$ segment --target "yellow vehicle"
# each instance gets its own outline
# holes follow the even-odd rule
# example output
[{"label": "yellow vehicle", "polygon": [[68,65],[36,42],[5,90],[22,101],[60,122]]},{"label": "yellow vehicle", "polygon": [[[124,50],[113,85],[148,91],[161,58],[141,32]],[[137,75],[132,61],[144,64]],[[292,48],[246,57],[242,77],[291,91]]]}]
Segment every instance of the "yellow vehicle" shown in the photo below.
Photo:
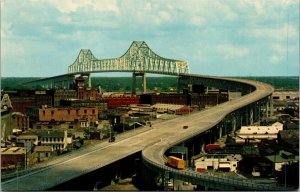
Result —
[{"label": "yellow vehicle", "polygon": [[165,164],[174,168],[180,169],[184,169],[185,167],[185,161],[182,159],[178,158],[174,156],[169,156],[168,159]]}]

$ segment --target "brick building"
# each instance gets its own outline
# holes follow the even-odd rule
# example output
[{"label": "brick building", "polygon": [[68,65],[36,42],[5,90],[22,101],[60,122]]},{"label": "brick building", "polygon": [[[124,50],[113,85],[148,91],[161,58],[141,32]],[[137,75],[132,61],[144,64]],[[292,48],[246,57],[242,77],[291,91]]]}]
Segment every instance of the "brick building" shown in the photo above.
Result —
[{"label": "brick building", "polygon": [[23,131],[27,130],[29,127],[29,116],[23,114],[19,112],[13,112],[12,114],[12,118],[15,122],[16,127],[15,128]]},{"label": "brick building", "polygon": [[9,148],[1,148],[1,169],[12,169],[16,168],[17,165],[21,166],[25,166],[25,152],[26,152],[24,148],[20,147],[13,147]]},{"label": "brick building", "polygon": [[53,93],[53,104],[52,106],[56,107],[60,106],[60,102],[61,100],[70,99],[76,99],[77,97],[77,92],[76,90],[72,90],[62,89],[60,90],[54,90]]},{"label": "brick building", "polygon": [[96,89],[86,88],[85,85],[85,80],[83,76],[78,76],[80,77],[75,78],[75,87],[77,95],[77,99],[82,100],[95,100],[100,98],[100,95],[98,90]]},{"label": "brick building", "polygon": [[46,105],[51,106],[53,105],[53,91],[51,90],[44,91],[24,90],[17,90],[19,91],[9,92],[9,94],[14,111],[15,112],[20,112],[24,114],[26,114],[26,109],[34,107],[38,107],[42,105]]},{"label": "brick building", "polygon": [[81,127],[85,127],[94,126],[98,124],[98,108],[96,107],[81,107],[79,108],[45,108],[39,109],[39,121],[42,122],[70,122],[79,123]]},{"label": "brick building", "polygon": [[147,104],[154,105],[157,103],[170,104],[189,105],[203,107],[207,105],[214,105],[222,103],[228,101],[228,94],[226,93],[221,93],[217,92],[219,93],[209,93],[197,94],[193,93],[189,94],[173,94],[175,93],[169,94],[144,94],[140,96],[140,103],[143,104]]},{"label": "brick building", "polygon": [[127,106],[133,104],[139,104],[140,102],[140,97],[138,96],[118,96],[116,97],[113,96],[109,97],[103,97],[100,99],[108,102],[108,108],[115,108],[120,107],[125,105]]},{"label": "brick building", "polygon": [[75,108],[80,107],[96,107],[98,108],[98,112],[102,112],[107,110],[108,109],[108,105],[107,101],[103,100],[82,100],[74,99],[70,99],[68,100],[61,100],[60,102],[60,106],[65,107],[71,107]]}]

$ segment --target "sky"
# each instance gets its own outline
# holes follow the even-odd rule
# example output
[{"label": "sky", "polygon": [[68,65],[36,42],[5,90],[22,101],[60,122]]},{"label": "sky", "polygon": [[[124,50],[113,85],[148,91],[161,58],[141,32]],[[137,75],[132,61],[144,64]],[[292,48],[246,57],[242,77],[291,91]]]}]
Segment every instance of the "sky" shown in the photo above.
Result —
[{"label": "sky", "polygon": [[[49,77],[67,73],[68,66],[74,63],[80,49],[90,49],[97,59],[106,59],[119,57],[125,53],[133,41],[145,41],[154,52],[165,58],[187,61],[192,74],[197,74],[219,76],[299,76],[299,0],[143,0],[1,0],[1,77]],[[116,74],[116,76],[127,76],[122,74]],[[103,72],[100,76],[106,76]]]}]

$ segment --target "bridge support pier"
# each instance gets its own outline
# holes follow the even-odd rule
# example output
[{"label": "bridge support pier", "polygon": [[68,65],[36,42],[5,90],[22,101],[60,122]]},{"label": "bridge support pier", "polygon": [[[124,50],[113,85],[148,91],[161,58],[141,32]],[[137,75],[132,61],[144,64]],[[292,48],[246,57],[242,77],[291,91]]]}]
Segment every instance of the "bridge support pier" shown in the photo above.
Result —
[{"label": "bridge support pier", "polygon": [[88,88],[89,88],[93,87],[91,85],[91,73],[88,73]]},{"label": "bridge support pier", "polygon": [[134,72],[132,76],[132,95],[136,95],[136,77],[138,76],[142,76],[143,80],[143,93],[146,93],[146,88],[147,90],[146,83],[146,73],[136,73]]}]

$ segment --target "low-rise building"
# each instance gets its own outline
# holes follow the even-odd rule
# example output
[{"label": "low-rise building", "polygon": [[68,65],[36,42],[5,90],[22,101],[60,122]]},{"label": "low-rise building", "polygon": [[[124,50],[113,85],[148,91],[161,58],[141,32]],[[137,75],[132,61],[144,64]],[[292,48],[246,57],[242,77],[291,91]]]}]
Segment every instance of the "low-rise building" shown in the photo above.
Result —
[{"label": "low-rise building", "polygon": [[50,146],[35,146],[34,151],[37,163],[38,162],[40,162],[46,160],[50,157],[51,157],[53,152],[53,148]]},{"label": "low-rise building", "polygon": [[14,169],[18,166],[22,167],[25,166],[25,154],[26,152],[24,148],[20,147],[12,147],[10,148],[1,148],[1,169],[5,170],[8,169]]},{"label": "low-rise building", "polygon": [[238,161],[242,160],[242,156],[239,154],[208,154],[203,156],[198,159],[194,160],[194,165],[197,171],[214,170],[227,171],[233,172],[237,172]]},{"label": "low-rise building", "polygon": [[180,115],[186,114],[190,113],[194,111],[190,106],[183,105],[167,104],[156,104],[154,105],[153,106],[153,107],[156,111],[158,113],[166,113]]},{"label": "low-rise building", "polygon": [[72,132],[80,129],[80,125],[78,123],[72,122],[38,122],[33,124],[33,129],[39,131],[45,131],[52,130],[60,131],[69,130],[67,131]]},{"label": "low-rise building", "polygon": [[282,171],[282,169],[283,165],[292,164],[290,163],[295,163],[299,162],[299,156],[293,154],[287,151],[281,150],[276,154],[272,155],[270,155],[266,156],[267,159],[274,164],[274,169],[277,171]]},{"label": "low-rise building", "polygon": [[78,108],[45,108],[39,109],[39,121],[42,122],[70,122],[79,123],[80,127],[85,127],[94,126],[98,124],[98,108],[96,107],[80,107]]},{"label": "low-rise building", "polygon": [[64,151],[67,149],[67,145],[72,143],[72,137],[68,137],[67,131],[47,131],[45,132],[41,132],[38,134],[39,138],[40,143],[41,141],[41,146],[48,146],[52,147],[53,150],[58,151]]},{"label": "low-rise building", "polygon": [[272,95],[273,100],[299,100],[299,91],[293,90],[275,90]]},{"label": "low-rise building", "polygon": [[259,142],[263,139],[270,139],[268,140],[276,139],[279,131],[283,130],[283,124],[278,122],[277,122],[269,126],[242,126],[240,130],[236,132],[236,143],[244,143],[245,141],[250,139],[254,141],[252,142]]},{"label": "low-rise building", "polygon": [[25,133],[23,134],[22,134],[18,136],[17,137],[16,139],[17,143],[22,143],[24,147],[25,142],[30,142],[34,145],[38,145],[38,135],[31,133]]}]

